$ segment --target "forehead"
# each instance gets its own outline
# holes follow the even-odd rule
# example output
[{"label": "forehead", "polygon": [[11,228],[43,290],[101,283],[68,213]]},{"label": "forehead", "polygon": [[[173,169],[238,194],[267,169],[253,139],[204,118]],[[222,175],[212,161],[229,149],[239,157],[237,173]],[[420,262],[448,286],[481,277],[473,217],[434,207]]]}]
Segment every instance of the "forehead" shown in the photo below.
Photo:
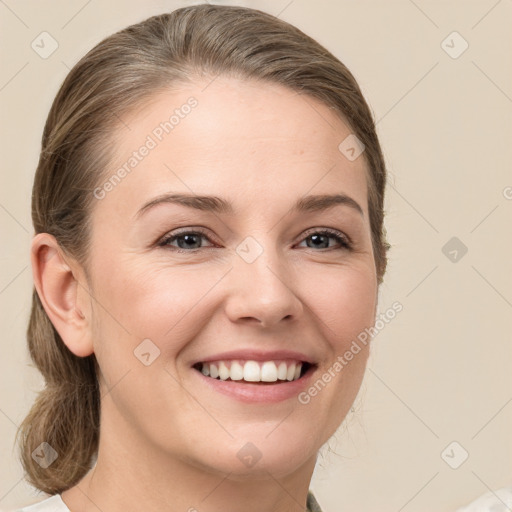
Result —
[{"label": "forehead", "polygon": [[315,99],[280,85],[222,77],[212,80],[199,80],[172,90],[160,91],[135,112],[124,118],[115,135],[112,148],[114,155],[100,185],[111,182],[105,201],[101,201],[101,208],[114,207],[127,213],[154,196],[173,191],[228,197],[238,211],[244,205],[262,201],[266,204],[294,200],[309,193],[321,194],[341,192],[352,195],[366,212],[366,165],[363,157],[350,161],[339,149],[340,143],[351,135],[351,130],[332,109]]}]

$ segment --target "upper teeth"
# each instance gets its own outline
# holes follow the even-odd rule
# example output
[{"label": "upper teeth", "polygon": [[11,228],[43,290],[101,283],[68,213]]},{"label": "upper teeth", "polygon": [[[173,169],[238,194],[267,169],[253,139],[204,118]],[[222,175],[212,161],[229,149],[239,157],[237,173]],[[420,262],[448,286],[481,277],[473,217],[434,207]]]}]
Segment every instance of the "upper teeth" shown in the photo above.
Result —
[{"label": "upper teeth", "polygon": [[250,360],[248,361],[224,361],[208,362],[202,363],[202,373],[206,376],[223,380],[231,379],[232,380],[242,380],[252,382],[274,382],[278,380],[294,381],[300,377],[302,366],[302,362],[280,361],[271,361],[259,362]]}]

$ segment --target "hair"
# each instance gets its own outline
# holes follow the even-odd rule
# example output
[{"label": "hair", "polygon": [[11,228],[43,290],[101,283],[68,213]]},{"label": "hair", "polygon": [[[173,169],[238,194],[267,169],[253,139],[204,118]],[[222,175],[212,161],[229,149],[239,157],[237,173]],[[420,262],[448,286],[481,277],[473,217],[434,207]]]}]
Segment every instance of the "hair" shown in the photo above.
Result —
[{"label": "hair", "polygon": [[[90,220],[93,204],[93,194],[112,156],[112,140],[123,116],[135,111],[158,92],[191,82],[196,77],[221,75],[278,84],[321,101],[341,117],[364,145],[364,157],[367,168],[368,207],[377,278],[380,286],[386,268],[389,245],[385,239],[383,202],[386,179],[386,168],[371,112],[353,75],[336,57],[314,40],[295,27],[265,12],[243,7],[202,4],[178,9],[172,12],[154,16],[124,29],[102,40],[75,65],[64,80],[52,104],[43,130],[41,151],[32,190],[32,217],[35,233],[48,233],[54,236],[65,254],[77,260],[86,272],[90,250]],[[61,493],[79,482],[94,465],[99,443],[100,397],[97,377],[98,365],[95,355],[79,358],[67,348],[46,313],[34,287],[27,336],[30,357],[45,379],[45,386],[17,431],[16,438],[20,437],[19,455],[29,483],[47,494]],[[48,465],[40,465],[32,454],[46,442],[59,456]]]}]

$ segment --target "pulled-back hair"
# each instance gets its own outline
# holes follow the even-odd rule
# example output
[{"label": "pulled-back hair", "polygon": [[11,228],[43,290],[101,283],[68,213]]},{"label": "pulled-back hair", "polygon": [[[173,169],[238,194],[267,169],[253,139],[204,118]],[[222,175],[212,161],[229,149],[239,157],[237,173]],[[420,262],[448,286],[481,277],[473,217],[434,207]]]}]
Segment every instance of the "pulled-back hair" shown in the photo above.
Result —
[{"label": "pulled-back hair", "polygon": [[[55,237],[65,254],[75,258],[86,270],[90,253],[90,222],[94,189],[102,182],[102,171],[106,170],[112,156],[112,138],[123,116],[133,111],[158,92],[190,82],[194,77],[222,75],[279,84],[318,100],[334,110],[363,144],[367,170],[368,208],[378,284],[380,285],[386,268],[388,244],[385,239],[383,202],[386,180],[386,169],[371,112],[354,77],[340,61],[314,40],[293,26],[261,11],[242,7],[203,4],[184,8],[152,17],[107,37],[86,54],[67,75],[54,100],[44,128],[41,150],[33,187],[32,202],[32,217],[35,233],[49,233]],[[20,458],[29,483],[48,494],[61,493],[79,482],[92,467],[97,456],[100,421],[100,397],[97,377],[98,365],[95,356],[78,357],[67,348],[46,313],[34,287],[27,335],[30,357],[43,376],[46,384],[17,432]],[[42,443],[48,443],[59,456],[47,467],[38,464],[32,454]]]}]

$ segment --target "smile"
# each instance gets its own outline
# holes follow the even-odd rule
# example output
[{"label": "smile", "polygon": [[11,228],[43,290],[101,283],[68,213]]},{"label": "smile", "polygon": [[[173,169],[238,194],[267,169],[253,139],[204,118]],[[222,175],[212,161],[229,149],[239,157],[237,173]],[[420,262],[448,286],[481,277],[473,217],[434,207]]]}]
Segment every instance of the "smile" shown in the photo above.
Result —
[{"label": "smile", "polygon": [[194,368],[199,371],[205,376],[218,380],[229,381],[259,382],[264,383],[289,382],[297,380],[308,370],[311,365],[305,361],[291,360],[273,360],[265,361],[243,360],[219,360],[217,361],[201,362],[194,365]]}]

